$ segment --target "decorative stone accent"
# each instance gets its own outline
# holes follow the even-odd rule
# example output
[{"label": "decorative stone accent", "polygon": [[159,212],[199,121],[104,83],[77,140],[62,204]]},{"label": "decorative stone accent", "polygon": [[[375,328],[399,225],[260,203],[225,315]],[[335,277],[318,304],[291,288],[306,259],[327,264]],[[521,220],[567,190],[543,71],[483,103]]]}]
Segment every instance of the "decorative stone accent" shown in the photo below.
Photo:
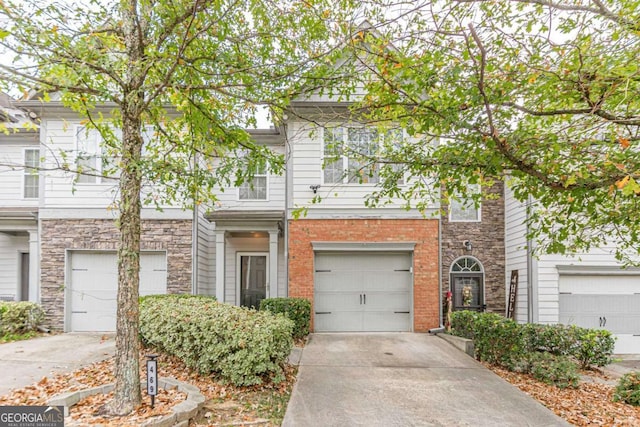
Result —
[{"label": "decorative stone accent", "polygon": [[[500,181],[490,188],[482,190],[499,197],[494,199],[484,200],[481,205],[481,222],[450,222],[446,211],[442,218],[442,259],[441,269],[442,273],[443,301],[447,300],[445,296],[450,287],[450,268],[453,262],[460,257],[471,256],[479,260],[484,268],[485,303],[488,311],[505,314],[505,243],[504,200],[503,183]],[[472,244],[472,251],[465,250],[463,242],[469,240]]]},{"label": "decorative stone accent", "polygon": [[[176,388],[180,391],[187,394],[187,398],[173,407],[171,414],[158,418],[150,420],[141,425],[144,427],[175,427],[188,426],[191,419],[195,418],[204,405],[205,398],[197,387],[177,380],[173,378],[159,378],[158,383],[159,387],[168,390]],[[74,392],[57,395],[48,401],[48,405],[53,406],[64,406],[64,413],[65,417],[69,417],[69,408],[88,396],[111,392],[114,388],[114,384],[109,384],[101,386]],[[80,426],[69,420],[65,420],[65,425],[70,426]]]},{"label": "decorative stone accent", "polygon": [[[54,330],[64,329],[65,283],[65,251],[79,249],[116,251],[119,239],[119,233],[113,220],[99,219],[45,219],[41,221],[42,230],[41,239],[41,303],[46,315],[46,323]],[[141,250],[162,250],[167,252],[167,293],[187,293],[191,291],[192,251],[192,221],[188,220],[142,220]]]},{"label": "decorative stone accent", "polygon": [[[413,260],[414,275],[413,302],[413,327],[415,332],[425,332],[432,328],[439,326],[438,279],[438,220],[416,219],[327,219],[320,220],[301,219],[289,221],[289,296],[309,299],[313,305],[314,293],[314,254],[311,241],[328,242],[416,242]],[[312,311],[312,329],[313,327],[313,309]]]}]

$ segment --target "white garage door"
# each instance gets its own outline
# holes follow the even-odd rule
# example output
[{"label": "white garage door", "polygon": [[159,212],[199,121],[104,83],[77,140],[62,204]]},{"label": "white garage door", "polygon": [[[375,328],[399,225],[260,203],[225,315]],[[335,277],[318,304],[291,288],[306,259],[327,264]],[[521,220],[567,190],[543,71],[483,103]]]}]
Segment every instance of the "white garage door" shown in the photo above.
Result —
[{"label": "white garage door", "polygon": [[[113,252],[82,252],[78,251],[70,253],[70,272],[71,276],[69,293],[70,301],[70,311],[68,319],[71,331],[114,331],[116,327],[117,291],[117,255]],[[167,271],[165,253],[154,253],[141,253],[140,262],[141,266],[140,277],[140,295],[159,294],[166,294]]]},{"label": "white garage door", "polygon": [[615,354],[640,354],[640,276],[632,275],[560,275],[560,294],[559,298],[560,322],[566,324],[574,324],[582,327],[607,329],[617,336]]},{"label": "white garage door", "polygon": [[315,257],[314,308],[315,332],[377,331],[411,331],[412,287],[412,255],[407,253],[327,253],[319,252]]}]

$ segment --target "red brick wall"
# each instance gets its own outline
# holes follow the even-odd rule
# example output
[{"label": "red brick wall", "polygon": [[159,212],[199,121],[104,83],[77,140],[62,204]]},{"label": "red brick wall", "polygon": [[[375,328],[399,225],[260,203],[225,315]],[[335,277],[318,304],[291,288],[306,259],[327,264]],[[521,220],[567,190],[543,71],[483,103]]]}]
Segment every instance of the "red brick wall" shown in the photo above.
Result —
[{"label": "red brick wall", "polygon": [[289,296],[307,298],[313,303],[314,291],[314,255],[311,242],[416,242],[414,253],[414,287],[413,291],[414,303],[413,317],[414,321],[414,331],[423,332],[439,326],[438,293],[438,220],[413,220],[369,219],[332,219],[312,220],[303,219],[289,221]]}]

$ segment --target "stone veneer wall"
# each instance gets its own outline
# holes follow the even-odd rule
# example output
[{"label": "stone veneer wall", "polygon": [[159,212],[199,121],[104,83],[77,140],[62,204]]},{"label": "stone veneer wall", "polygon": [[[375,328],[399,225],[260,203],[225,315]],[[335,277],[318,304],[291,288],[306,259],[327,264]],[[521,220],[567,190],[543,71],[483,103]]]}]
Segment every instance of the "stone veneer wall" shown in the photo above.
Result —
[{"label": "stone veneer wall", "polygon": [[[64,318],[65,250],[84,249],[99,250],[116,250],[119,238],[119,234],[113,220],[97,219],[49,219],[41,221],[41,302],[47,316],[46,324],[56,330],[62,330],[64,326]],[[167,293],[191,293],[192,247],[192,220],[144,220],[142,224],[141,250],[164,250],[167,254]]]},{"label": "stone veneer wall", "polygon": [[[484,283],[485,289],[485,303],[488,311],[504,314],[506,309],[505,302],[505,223],[503,182],[498,182],[485,192],[500,196],[496,199],[483,200],[481,207],[481,222],[448,222],[448,211],[442,218],[442,268],[443,302],[449,287],[449,273],[451,265],[457,258],[465,256],[473,256],[481,262],[485,271]],[[472,251],[467,251],[463,245],[464,240],[472,241]]]},{"label": "stone veneer wall", "polygon": [[[314,293],[314,254],[311,241],[334,242],[417,242],[414,250],[413,325],[415,332],[423,332],[439,326],[438,271],[438,221],[419,219],[329,219],[315,220],[302,219],[289,221],[289,296],[309,299],[313,305]],[[313,327],[313,308],[312,310],[312,329]]]}]

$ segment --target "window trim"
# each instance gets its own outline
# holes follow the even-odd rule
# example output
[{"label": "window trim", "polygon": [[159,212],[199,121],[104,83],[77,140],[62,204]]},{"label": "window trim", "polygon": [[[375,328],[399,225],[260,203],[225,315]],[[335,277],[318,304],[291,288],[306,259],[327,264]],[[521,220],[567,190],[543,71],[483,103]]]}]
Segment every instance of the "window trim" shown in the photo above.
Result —
[{"label": "window trim", "polygon": [[[22,157],[24,165],[22,176],[22,200],[38,200],[40,197],[40,174],[38,170],[34,173],[31,171],[31,167],[27,167],[26,156],[27,151],[34,151],[37,153],[37,157],[36,168],[40,166],[40,148],[31,148],[27,147],[22,149]],[[33,176],[37,177],[37,193],[35,197],[26,197],[26,184],[28,176]]]},{"label": "window trim", "polygon": [[249,198],[251,199],[242,199],[240,196],[240,190],[242,185],[249,184],[245,182],[240,186],[236,187],[236,200],[240,202],[270,202],[270,175],[267,169],[264,174],[254,173],[254,179],[260,177],[264,177],[266,181],[265,187],[266,187],[265,193],[265,198],[263,199]]},{"label": "window trim", "polygon": [[[448,205],[448,221],[452,223],[480,223],[482,220],[482,200],[476,209],[474,206],[477,213],[477,219],[470,220],[466,219],[454,219],[453,216],[452,202],[450,198]],[[476,193],[481,193],[481,186],[478,184],[468,184],[468,186],[476,186],[477,188]],[[463,202],[461,201],[456,203]]]},{"label": "window trim", "polygon": [[[96,180],[92,182],[81,182],[76,178],[75,185],[88,185],[90,186],[103,184],[102,169],[103,164],[102,157],[102,136],[97,129],[88,129],[88,135],[93,131],[97,132],[96,138],[97,152],[95,153],[96,159],[96,165],[95,170],[96,176],[86,175],[84,176],[90,176]],[[75,164],[77,169],[79,156],[81,152],[79,146],[79,133],[82,131],[86,131],[86,126],[77,123],[74,127],[75,151]],[[82,174],[76,173],[77,178]]]},{"label": "window trim", "polygon": [[[348,133],[348,129],[376,129],[370,126],[353,124],[335,126],[327,125],[321,127],[320,140],[321,145],[320,154],[320,163],[321,167],[320,176],[320,181],[321,185],[343,185],[376,187],[380,182],[379,176],[377,182],[359,182],[359,180],[351,180],[349,173],[349,158],[348,154],[343,154],[337,157],[342,160],[342,182],[325,182],[325,160],[327,157],[325,154],[325,132],[329,129],[335,129],[342,128],[342,143],[349,142]],[[403,187],[406,183],[406,178],[403,173],[403,181],[397,185]],[[403,128],[402,131],[401,129],[403,141],[406,137],[406,136]],[[379,167],[384,164],[380,163],[376,163],[378,169]],[[378,145],[380,142],[381,135],[378,135]]]},{"label": "window trim", "polygon": [[[478,258],[470,255],[465,255],[457,258],[449,265],[449,291],[454,292],[454,284],[455,278],[479,278],[479,290],[480,294],[479,296],[480,302],[479,306],[455,306],[455,294],[452,301],[452,307],[455,312],[457,307],[460,309],[466,309],[484,312],[486,308],[486,273],[483,265]],[[461,261],[467,259],[473,260],[475,264],[479,266],[480,270],[479,271],[473,270],[459,270],[454,271],[453,267]]]}]

